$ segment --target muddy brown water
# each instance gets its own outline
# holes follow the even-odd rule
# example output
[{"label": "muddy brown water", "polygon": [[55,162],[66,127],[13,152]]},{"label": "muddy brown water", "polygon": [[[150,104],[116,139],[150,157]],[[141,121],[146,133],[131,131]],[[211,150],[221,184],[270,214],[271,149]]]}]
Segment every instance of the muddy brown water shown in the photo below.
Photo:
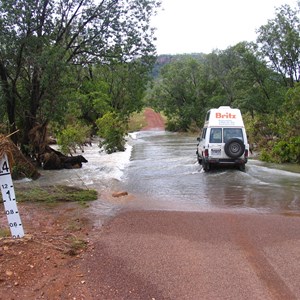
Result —
[{"label": "muddy brown water", "polygon": [[[108,155],[100,151],[96,142],[90,147],[86,147],[83,154],[89,161],[81,169],[73,170],[42,171],[42,177],[34,182],[21,182],[21,184],[43,185],[48,184],[66,184],[98,189],[100,198],[91,205],[93,213],[100,215],[110,215],[125,207],[143,209],[187,211],[202,211],[233,210],[249,212],[270,212],[300,214],[300,166],[267,164],[251,158],[247,164],[245,173],[234,169],[218,169],[205,173],[197,162],[196,155],[196,138],[162,131],[144,131],[131,134],[126,152]],[[130,196],[120,199],[111,200],[110,191],[127,191]]]},{"label": "muddy brown water", "polygon": [[197,162],[195,153],[197,141],[195,137],[190,137],[164,132],[139,132],[134,140],[131,156],[131,161],[125,171],[122,184],[129,192],[139,196],[143,201],[142,206],[174,210],[208,211],[215,210],[234,210],[270,212],[300,212],[300,166],[286,165],[266,164],[254,159],[250,159],[244,172],[234,169],[218,169],[205,173]]}]

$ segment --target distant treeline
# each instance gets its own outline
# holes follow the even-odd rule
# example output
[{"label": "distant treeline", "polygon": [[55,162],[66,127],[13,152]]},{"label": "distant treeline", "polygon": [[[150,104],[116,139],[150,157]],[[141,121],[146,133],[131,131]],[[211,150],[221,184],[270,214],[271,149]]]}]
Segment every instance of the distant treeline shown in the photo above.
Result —
[{"label": "distant treeline", "polygon": [[260,159],[277,162],[293,162],[300,163],[300,63],[300,27],[299,10],[293,10],[289,5],[284,5],[276,10],[275,18],[259,28],[256,43],[241,42],[224,50],[217,50],[209,54],[173,55],[162,55],[158,57],[153,72],[154,80],[146,95],[146,103],[163,112],[168,118],[168,129],[178,131],[199,130],[203,124],[204,116],[208,109],[225,105],[242,109],[250,140],[260,152]]}]

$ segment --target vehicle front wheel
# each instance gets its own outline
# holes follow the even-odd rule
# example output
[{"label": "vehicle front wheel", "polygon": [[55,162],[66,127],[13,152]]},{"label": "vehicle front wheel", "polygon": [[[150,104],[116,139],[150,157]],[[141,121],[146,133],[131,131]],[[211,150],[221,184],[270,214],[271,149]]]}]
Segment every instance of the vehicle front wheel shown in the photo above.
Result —
[{"label": "vehicle front wheel", "polygon": [[209,171],[210,167],[210,164],[209,163],[204,161],[203,159],[202,162],[202,167],[205,172]]}]

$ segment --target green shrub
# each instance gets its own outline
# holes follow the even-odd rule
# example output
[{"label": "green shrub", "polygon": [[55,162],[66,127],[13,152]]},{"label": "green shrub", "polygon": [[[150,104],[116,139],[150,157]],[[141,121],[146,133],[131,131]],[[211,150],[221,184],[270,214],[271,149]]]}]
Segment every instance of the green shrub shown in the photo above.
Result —
[{"label": "green shrub", "polygon": [[186,121],[185,119],[177,117],[172,117],[174,118],[169,118],[166,124],[166,128],[168,131],[175,132],[184,132],[188,131],[189,128],[191,124],[191,120]]},{"label": "green shrub", "polygon": [[262,149],[259,156],[259,159],[266,162],[273,162],[271,153],[267,150],[266,149]]},{"label": "green shrub", "polygon": [[133,113],[129,119],[128,126],[129,133],[130,132],[132,132],[141,130],[142,128],[147,126],[147,123],[145,119],[144,112],[143,110],[142,112],[136,113],[138,112]]},{"label": "green shrub", "polygon": [[60,150],[65,154],[69,153],[74,152],[79,148],[81,149],[87,138],[90,136],[91,128],[85,125],[78,123],[74,124],[70,124],[58,134],[58,137],[57,142],[60,147]]},{"label": "green shrub", "polygon": [[100,147],[104,147],[105,150],[108,154],[119,151],[125,151],[125,141],[124,137],[126,133],[126,122],[119,118],[116,112],[110,112],[105,114],[102,118],[99,118],[96,122],[98,129],[98,135],[105,140],[99,144]]},{"label": "green shrub", "polygon": [[291,154],[292,160],[293,162],[300,163],[300,136],[295,137],[291,138],[290,143]]},{"label": "green shrub", "polygon": [[290,162],[291,158],[291,154],[290,147],[289,143],[285,141],[278,141],[280,142],[275,143],[272,153],[276,159],[276,163],[277,162],[281,163]]},{"label": "green shrub", "polygon": [[279,163],[300,163],[300,138],[299,136],[297,137],[293,137],[291,138],[287,141],[282,140],[275,142],[269,142],[267,148],[262,149],[260,156],[260,159],[263,161]]}]

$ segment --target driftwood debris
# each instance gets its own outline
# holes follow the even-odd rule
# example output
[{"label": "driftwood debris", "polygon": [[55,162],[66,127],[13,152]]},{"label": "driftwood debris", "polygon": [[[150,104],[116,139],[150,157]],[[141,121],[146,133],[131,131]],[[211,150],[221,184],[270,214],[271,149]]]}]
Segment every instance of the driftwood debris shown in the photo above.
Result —
[{"label": "driftwood debris", "polygon": [[49,146],[45,146],[44,153],[40,155],[40,161],[42,165],[44,170],[67,169],[80,168],[82,167],[82,163],[84,163],[88,162],[82,155],[72,156],[67,156]]},{"label": "driftwood debris", "polygon": [[22,153],[17,146],[13,143],[11,139],[3,135],[0,135],[0,158],[2,158],[4,154],[6,154],[8,158],[13,178],[17,179],[21,177],[25,177],[33,179],[36,179],[40,177],[40,174],[37,169]]},{"label": "driftwood debris", "polygon": [[33,158],[36,159],[38,165],[42,166],[44,170],[53,170],[66,169],[81,168],[83,163],[89,162],[81,155],[73,156],[67,156],[49,146],[52,142],[52,139],[49,137],[47,127],[47,121],[42,124],[37,124],[29,133],[29,138],[30,142],[33,152]]}]

